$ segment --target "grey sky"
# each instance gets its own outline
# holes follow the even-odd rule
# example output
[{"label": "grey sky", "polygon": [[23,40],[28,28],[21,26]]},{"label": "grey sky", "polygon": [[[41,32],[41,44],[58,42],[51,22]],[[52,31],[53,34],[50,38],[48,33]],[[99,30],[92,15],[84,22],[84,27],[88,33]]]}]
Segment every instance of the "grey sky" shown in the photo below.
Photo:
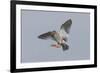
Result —
[{"label": "grey sky", "polygon": [[[85,60],[90,58],[90,14],[88,13],[81,13],[65,12],[58,12],[42,11],[22,10],[21,12],[21,16],[22,36],[21,57],[21,62],[38,62],[55,61],[59,61],[76,60]],[[71,18],[72,20],[72,25],[71,30],[69,36],[69,42],[68,40],[69,46],[69,50],[65,51],[65,52],[60,48],[54,48],[50,46],[51,44],[55,43],[54,41],[50,40],[45,40],[39,39],[36,37],[43,33],[54,30],[59,31],[60,27],[66,20],[67,20]]]}]

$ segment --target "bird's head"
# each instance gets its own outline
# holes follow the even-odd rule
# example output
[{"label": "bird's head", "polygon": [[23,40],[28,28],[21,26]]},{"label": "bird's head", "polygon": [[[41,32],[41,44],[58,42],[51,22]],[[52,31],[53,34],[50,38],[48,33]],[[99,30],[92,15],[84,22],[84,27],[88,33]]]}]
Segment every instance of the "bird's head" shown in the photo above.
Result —
[{"label": "bird's head", "polygon": [[52,31],[52,35],[54,35],[56,32],[57,31]]},{"label": "bird's head", "polygon": [[57,31],[51,31],[55,33]]}]

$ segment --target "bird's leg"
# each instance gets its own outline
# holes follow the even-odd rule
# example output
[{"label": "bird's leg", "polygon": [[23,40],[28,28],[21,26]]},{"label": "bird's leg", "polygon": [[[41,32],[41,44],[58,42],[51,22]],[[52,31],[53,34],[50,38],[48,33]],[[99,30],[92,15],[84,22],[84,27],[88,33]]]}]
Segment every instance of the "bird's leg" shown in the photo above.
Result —
[{"label": "bird's leg", "polygon": [[59,48],[61,47],[57,42],[57,44],[53,44],[50,46],[54,47]]}]

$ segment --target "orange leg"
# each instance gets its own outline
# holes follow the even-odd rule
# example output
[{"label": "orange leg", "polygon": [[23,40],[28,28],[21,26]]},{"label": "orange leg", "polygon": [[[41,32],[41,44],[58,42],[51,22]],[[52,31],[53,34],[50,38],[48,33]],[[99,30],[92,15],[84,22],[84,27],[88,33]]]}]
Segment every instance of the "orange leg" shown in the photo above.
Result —
[{"label": "orange leg", "polygon": [[58,44],[52,44],[51,46],[56,48],[60,48],[61,46]]}]

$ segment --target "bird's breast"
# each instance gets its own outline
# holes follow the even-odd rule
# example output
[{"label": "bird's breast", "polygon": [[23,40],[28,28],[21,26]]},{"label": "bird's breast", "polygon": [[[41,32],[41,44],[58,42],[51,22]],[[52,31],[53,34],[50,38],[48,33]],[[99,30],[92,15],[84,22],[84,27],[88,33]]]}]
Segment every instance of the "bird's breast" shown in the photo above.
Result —
[{"label": "bird's breast", "polygon": [[55,41],[59,43],[61,43],[62,38],[59,33],[55,33],[57,34],[54,34]]}]

